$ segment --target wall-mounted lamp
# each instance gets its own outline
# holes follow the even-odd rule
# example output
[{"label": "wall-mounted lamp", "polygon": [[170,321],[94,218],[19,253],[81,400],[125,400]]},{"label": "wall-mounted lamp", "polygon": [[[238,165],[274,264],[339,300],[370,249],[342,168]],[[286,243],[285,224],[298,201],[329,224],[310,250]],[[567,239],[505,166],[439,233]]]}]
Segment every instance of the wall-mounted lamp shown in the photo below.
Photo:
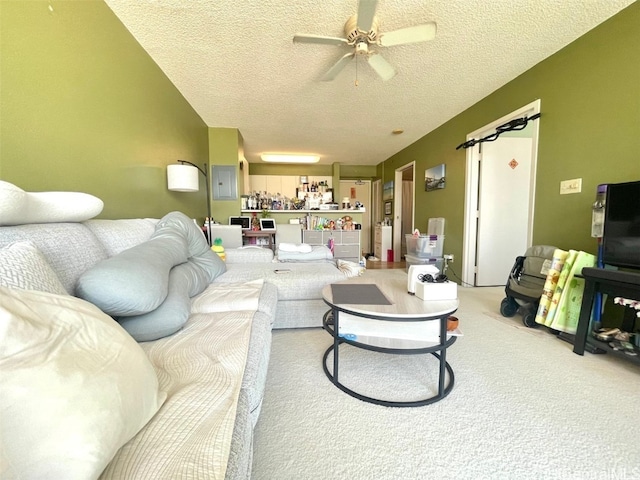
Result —
[{"label": "wall-mounted lamp", "polygon": [[199,191],[198,171],[205,176],[205,182],[207,197],[207,219],[208,223],[207,227],[207,240],[210,247],[212,245],[211,232],[211,212],[210,195],[207,170],[207,165],[205,164],[203,169],[188,161],[178,159],[179,165],[167,165],[167,183],[169,191],[188,192],[195,192]]},{"label": "wall-mounted lamp", "polygon": [[262,154],[261,158],[264,162],[281,163],[317,163],[320,158],[318,155],[302,154]]}]

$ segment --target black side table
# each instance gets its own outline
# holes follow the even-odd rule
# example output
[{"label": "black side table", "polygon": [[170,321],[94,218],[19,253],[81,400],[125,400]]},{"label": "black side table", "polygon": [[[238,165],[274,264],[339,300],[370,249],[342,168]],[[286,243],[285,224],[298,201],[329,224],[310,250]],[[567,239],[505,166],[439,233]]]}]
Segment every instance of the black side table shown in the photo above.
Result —
[{"label": "black side table", "polygon": [[584,354],[586,344],[589,331],[591,314],[594,298],[597,292],[610,295],[634,299],[640,299],[640,273],[636,273],[601,269],[597,268],[586,267],[583,268],[581,277],[585,278],[585,286],[584,291],[574,344],[573,352],[580,355]]}]

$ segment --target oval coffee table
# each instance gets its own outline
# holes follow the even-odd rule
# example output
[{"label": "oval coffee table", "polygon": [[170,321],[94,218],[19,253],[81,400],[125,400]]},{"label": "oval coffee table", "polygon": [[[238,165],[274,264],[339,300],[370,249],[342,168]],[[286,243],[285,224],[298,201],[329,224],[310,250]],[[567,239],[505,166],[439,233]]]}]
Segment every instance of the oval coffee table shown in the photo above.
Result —
[{"label": "oval coffee table", "polygon": [[[458,300],[424,301],[407,292],[407,274],[401,270],[367,270],[364,275],[325,286],[322,291],[323,299],[331,309],[324,315],[323,328],[332,335],[334,342],[326,351],[323,357],[323,370],[334,385],[346,393],[363,401],[380,405],[399,407],[411,407],[427,405],[441,400],[451,392],[454,384],[454,372],[446,360],[446,349],[456,341],[457,337],[447,333],[447,318],[458,309]],[[339,382],[339,346],[344,343],[372,351],[395,354],[431,354],[439,360],[438,393],[426,399],[412,401],[397,401],[374,398],[360,394]],[[333,373],[327,368],[327,358],[333,350]]]}]

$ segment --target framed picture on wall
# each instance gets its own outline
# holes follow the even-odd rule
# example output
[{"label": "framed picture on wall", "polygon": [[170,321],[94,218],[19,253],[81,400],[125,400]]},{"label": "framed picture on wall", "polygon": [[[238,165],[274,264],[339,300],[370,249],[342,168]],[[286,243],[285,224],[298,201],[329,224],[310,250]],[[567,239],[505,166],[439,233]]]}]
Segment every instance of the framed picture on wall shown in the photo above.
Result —
[{"label": "framed picture on wall", "polygon": [[384,184],[383,189],[383,200],[385,201],[392,200],[393,198],[394,183],[393,181],[389,181]]},{"label": "framed picture on wall", "polygon": [[445,188],[445,164],[440,164],[440,165],[433,167],[429,169],[425,170],[425,191],[431,191]]},{"label": "framed picture on wall", "polygon": [[392,202],[385,202],[384,207],[384,214],[387,215],[391,215],[392,211]]}]

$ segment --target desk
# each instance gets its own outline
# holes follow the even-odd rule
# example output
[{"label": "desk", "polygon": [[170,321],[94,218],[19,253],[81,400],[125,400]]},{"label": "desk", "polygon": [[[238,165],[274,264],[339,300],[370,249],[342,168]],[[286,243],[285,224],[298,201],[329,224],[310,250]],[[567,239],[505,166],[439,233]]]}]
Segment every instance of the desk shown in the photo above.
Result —
[{"label": "desk", "polygon": [[275,243],[274,238],[275,234],[275,230],[271,231],[258,231],[251,230],[243,232],[243,238],[268,238],[268,245],[275,253]]},{"label": "desk", "polygon": [[636,273],[608,270],[596,268],[583,268],[581,276],[585,278],[585,285],[582,303],[574,343],[574,347],[573,352],[579,355],[583,355],[589,331],[592,308],[595,295],[598,292],[605,294],[635,299],[640,299],[640,274]]}]

